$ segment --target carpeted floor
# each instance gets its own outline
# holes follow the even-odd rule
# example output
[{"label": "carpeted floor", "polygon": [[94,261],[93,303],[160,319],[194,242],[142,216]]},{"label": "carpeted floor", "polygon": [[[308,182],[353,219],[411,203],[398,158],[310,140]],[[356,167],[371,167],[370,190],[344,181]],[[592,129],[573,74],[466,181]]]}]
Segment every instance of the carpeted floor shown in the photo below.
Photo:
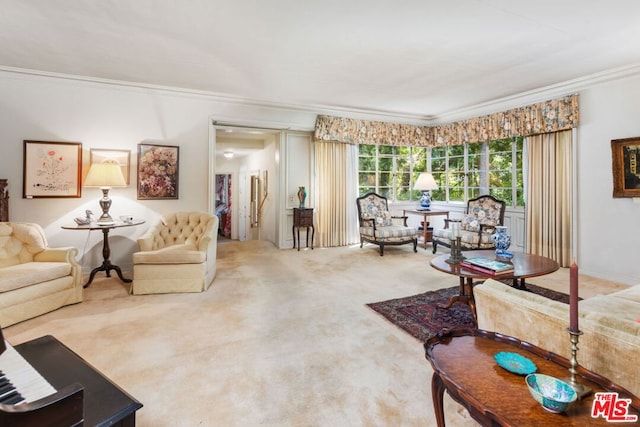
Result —
[{"label": "carpeted floor", "polygon": [[[100,273],[84,294],[84,301],[4,329],[5,338],[14,345],[50,333],[144,404],[137,417],[138,427],[247,426],[282,427],[435,426],[431,395],[431,370],[421,343],[368,308],[365,304],[457,285],[457,278],[430,268],[431,250],[414,252],[409,245],[389,247],[382,258],[374,245],[309,250],[278,249],[268,242],[254,241],[243,242],[229,241],[218,244],[217,277],[207,292],[193,294],[129,295],[129,285]],[[445,410],[449,427],[467,427],[474,424],[466,411],[446,396]],[[566,292],[568,288],[568,268],[535,280],[538,285]],[[581,277],[580,296],[617,291],[617,285]],[[85,271],[95,266],[85,265]]]},{"label": "carpeted floor", "polygon": [[[448,287],[411,296],[366,304],[372,309],[379,313],[396,326],[405,331],[422,342],[426,341],[444,328],[452,329],[465,328],[473,328],[475,324],[469,307],[465,304],[458,302],[454,303],[449,309],[438,308],[438,304],[446,304],[451,297],[458,294],[458,287]],[[527,291],[546,296],[548,298],[567,303],[569,298],[567,294],[530,284],[526,284]]]}]

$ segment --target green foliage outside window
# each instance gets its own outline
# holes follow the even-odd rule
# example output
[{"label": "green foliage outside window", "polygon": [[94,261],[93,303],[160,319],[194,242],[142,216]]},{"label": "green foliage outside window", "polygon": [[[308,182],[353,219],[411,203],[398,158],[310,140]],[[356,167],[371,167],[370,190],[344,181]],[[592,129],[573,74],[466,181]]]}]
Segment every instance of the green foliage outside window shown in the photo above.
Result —
[{"label": "green foliage outside window", "polygon": [[413,189],[413,184],[417,179],[420,172],[430,171],[439,187],[431,192],[433,201],[460,202],[486,194],[490,194],[497,198],[506,202],[508,206],[524,207],[523,151],[524,139],[520,138],[493,141],[486,143],[471,143],[463,145],[425,148],[424,147],[359,145],[359,195],[373,191],[386,197],[391,201],[418,201],[421,196],[421,191]]}]

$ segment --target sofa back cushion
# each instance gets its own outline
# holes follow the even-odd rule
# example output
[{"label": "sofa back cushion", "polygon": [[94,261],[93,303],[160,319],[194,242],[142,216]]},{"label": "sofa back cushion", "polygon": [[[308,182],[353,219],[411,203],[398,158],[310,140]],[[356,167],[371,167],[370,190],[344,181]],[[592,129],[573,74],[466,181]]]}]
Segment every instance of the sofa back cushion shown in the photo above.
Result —
[{"label": "sofa back cushion", "polygon": [[41,252],[47,248],[47,241],[43,230],[38,224],[30,223],[2,222],[0,225],[0,268],[33,261],[34,255]]}]

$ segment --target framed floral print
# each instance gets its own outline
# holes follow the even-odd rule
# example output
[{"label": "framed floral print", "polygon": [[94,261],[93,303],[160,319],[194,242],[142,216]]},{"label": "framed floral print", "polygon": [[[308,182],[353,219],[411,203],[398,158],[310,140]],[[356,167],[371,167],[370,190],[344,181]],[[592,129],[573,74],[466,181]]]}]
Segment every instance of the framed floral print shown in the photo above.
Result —
[{"label": "framed floral print", "polygon": [[611,141],[612,157],[613,183],[613,198],[632,197],[640,197],[640,137],[620,139]]},{"label": "framed floral print", "polygon": [[168,199],[178,199],[179,155],[179,146],[174,146],[140,143],[138,146],[137,185],[137,198],[141,200]]},{"label": "framed floral print", "polygon": [[73,142],[52,142],[25,140],[23,154],[23,198],[81,198],[82,143]]}]

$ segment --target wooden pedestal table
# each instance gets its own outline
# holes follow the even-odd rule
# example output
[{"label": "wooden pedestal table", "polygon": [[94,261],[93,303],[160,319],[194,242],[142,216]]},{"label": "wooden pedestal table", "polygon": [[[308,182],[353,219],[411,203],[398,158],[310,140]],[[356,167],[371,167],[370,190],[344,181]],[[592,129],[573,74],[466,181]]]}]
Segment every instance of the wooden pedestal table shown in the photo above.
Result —
[{"label": "wooden pedestal table", "polygon": [[411,215],[415,215],[423,217],[423,248],[426,249],[428,243],[432,241],[432,236],[428,229],[428,218],[431,216],[435,216],[442,215],[449,219],[449,211],[443,210],[421,209],[404,209],[403,212],[403,216]]},{"label": "wooden pedestal table", "polygon": [[[523,376],[512,373],[498,366],[493,357],[497,352],[514,352],[531,360],[538,367],[536,372],[562,379],[567,378],[570,374],[568,370],[570,363],[567,359],[515,338],[480,330],[458,330],[451,333],[443,333],[430,339],[424,344],[426,357],[433,367],[432,388],[432,398],[438,427],[445,426],[443,403],[444,391],[468,410],[471,416],[482,425],[501,426],[611,426],[610,422],[601,417],[592,418],[591,413],[595,392],[617,392],[620,399],[631,399],[629,415],[639,415],[640,399],[628,391],[605,378],[579,366],[576,378],[578,382],[592,389],[593,393],[573,403],[566,413],[559,414],[548,412],[531,396]],[[567,333],[567,347],[571,342]]]},{"label": "wooden pedestal table", "polygon": [[102,264],[91,271],[89,278],[84,287],[85,288],[91,284],[97,272],[104,271],[107,277],[111,277],[109,272],[114,269],[122,282],[129,283],[133,281],[124,277],[121,270],[118,266],[111,263],[110,258],[109,234],[110,230],[117,228],[134,226],[142,224],[146,221],[142,220],[135,220],[131,222],[126,222],[118,221],[108,225],[98,225],[98,223],[93,223],[84,225],[64,226],[61,228],[68,230],[101,230],[103,234],[103,251],[102,249],[103,260]]},{"label": "wooden pedestal table", "polygon": [[[473,295],[473,283],[474,279],[483,279],[492,278],[497,280],[508,279],[513,279],[513,286],[526,290],[525,279],[549,274],[559,269],[559,264],[554,260],[541,256],[523,253],[514,253],[514,258],[510,261],[514,266],[514,270],[512,271],[494,275],[473,269],[465,267],[460,264],[451,264],[446,262],[450,257],[449,253],[437,256],[430,261],[430,265],[437,270],[459,277],[459,294],[451,298],[446,305],[441,306],[441,308],[450,308],[454,302],[462,302],[470,306],[474,318],[476,318],[475,302]],[[495,259],[495,250],[477,250],[463,252],[464,257],[482,257],[491,259]]]}]

